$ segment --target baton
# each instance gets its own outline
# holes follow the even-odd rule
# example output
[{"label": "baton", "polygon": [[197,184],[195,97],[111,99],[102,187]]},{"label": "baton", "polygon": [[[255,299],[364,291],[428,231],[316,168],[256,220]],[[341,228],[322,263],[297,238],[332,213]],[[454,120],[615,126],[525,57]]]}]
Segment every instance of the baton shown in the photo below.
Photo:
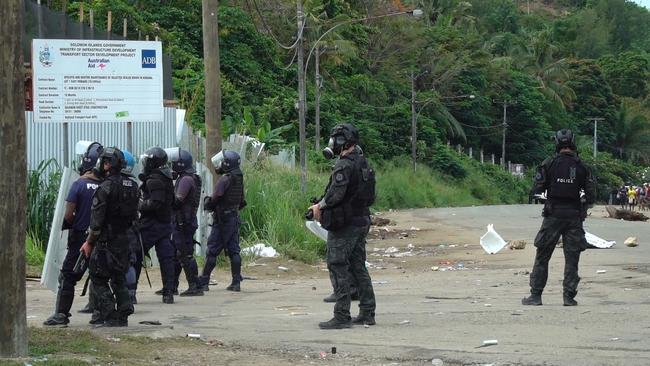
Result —
[{"label": "baton", "polygon": [[146,278],[151,289],[153,287],[152,286],[149,275],[148,274],[146,263],[146,258],[142,239],[141,234],[139,229],[135,229],[139,243],[141,248],[142,256],[142,266],[145,272]]}]

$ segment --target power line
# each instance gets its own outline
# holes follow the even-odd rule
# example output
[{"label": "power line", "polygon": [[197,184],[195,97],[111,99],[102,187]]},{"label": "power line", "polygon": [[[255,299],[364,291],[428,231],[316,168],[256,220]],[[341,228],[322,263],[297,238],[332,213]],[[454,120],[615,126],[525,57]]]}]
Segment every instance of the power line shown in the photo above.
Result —
[{"label": "power line", "polygon": [[265,28],[268,33],[280,47],[289,50],[295,48],[302,37],[306,22],[304,20],[300,30],[298,36],[296,40],[293,44],[289,46],[285,45],[281,42],[280,42],[266,22],[264,17],[259,9],[258,5],[256,0],[252,0],[254,5],[254,7],[259,16],[261,21]]}]

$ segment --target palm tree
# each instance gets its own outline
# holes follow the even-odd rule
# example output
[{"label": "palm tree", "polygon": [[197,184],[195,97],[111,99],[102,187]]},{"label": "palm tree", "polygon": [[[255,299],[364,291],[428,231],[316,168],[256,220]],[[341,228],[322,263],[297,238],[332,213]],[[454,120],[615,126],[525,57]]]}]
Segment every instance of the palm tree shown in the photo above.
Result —
[{"label": "palm tree", "polygon": [[633,100],[626,99],[622,102],[617,114],[614,126],[615,138],[615,149],[621,159],[641,162],[646,163],[650,162],[650,120],[639,111],[638,107]]}]

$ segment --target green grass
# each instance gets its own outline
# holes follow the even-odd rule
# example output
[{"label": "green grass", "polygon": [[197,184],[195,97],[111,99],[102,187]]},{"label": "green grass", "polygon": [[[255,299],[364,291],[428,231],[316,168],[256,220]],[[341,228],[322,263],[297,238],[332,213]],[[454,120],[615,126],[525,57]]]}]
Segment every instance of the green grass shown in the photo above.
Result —
[{"label": "green grass", "polygon": [[43,243],[47,243],[60,183],[62,171],[56,160],[52,159],[40,162],[37,169],[29,172],[27,184],[27,218],[28,232],[32,233],[37,238]]},{"label": "green grass", "polygon": [[44,262],[45,256],[44,246],[42,241],[37,235],[28,230],[26,238],[26,261],[28,265],[35,266],[42,266]]}]

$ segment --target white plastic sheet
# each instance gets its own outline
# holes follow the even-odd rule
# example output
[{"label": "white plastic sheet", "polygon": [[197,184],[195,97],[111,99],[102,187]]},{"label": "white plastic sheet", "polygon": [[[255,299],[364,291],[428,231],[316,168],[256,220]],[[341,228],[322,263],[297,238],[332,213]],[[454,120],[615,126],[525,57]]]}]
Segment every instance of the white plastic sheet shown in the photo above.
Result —
[{"label": "white plastic sheet", "polygon": [[480,244],[483,248],[488,254],[494,254],[498,252],[506,246],[506,241],[493,229],[493,224],[489,224],[487,227],[487,231],[480,239]]},{"label": "white plastic sheet", "polygon": [[326,229],[322,228],[319,222],[313,221],[306,221],[305,224],[308,229],[315,235],[324,241],[328,241],[327,240],[328,231]]},{"label": "white plastic sheet", "polygon": [[585,237],[588,243],[589,244],[597,248],[605,249],[613,247],[616,243],[615,241],[608,241],[590,233],[586,232],[585,233]]},{"label": "white plastic sheet", "polygon": [[61,230],[65,209],[65,198],[73,182],[79,177],[77,173],[68,167],[65,167],[62,175],[53,217],[43,269],[41,276],[41,284],[56,293],[58,287],[58,280],[60,269],[66,254],[67,246],[68,231]]},{"label": "white plastic sheet", "polygon": [[277,257],[278,255],[277,251],[271,246],[267,246],[263,243],[259,243],[250,247],[244,248],[241,251],[242,254],[252,254],[258,257]]}]

